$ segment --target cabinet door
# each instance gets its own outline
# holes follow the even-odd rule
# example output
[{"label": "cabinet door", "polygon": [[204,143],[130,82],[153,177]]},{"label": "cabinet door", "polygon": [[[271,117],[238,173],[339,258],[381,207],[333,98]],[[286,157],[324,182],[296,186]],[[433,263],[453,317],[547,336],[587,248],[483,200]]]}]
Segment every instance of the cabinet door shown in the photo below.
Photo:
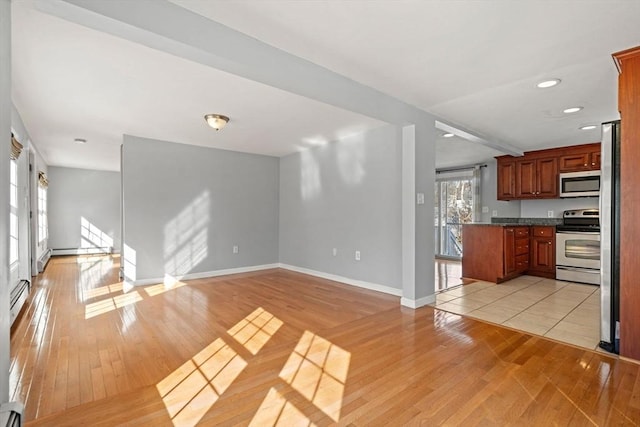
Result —
[{"label": "cabinet door", "polygon": [[555,252],[553,243],[553,239],[542,237],[532,237],[531,256],[531,269],[539,271],[552,272],[555,270]]},{"label": "cabinet door", "polygon": [[596,152],[592,152],[590,155],[590,168],[594,170],[600,170],[601,168],[601,153],[602,152],[598,151]]},{"label": "cabinet door", "polygon": [[560,172],[573,172],[587,170],[591,169],[590,162],[590,158],[589,153],[574,153],[565,155],[559,157],[559,168]]},{"label": "cabinet door", "polygon": [[558,189],[559,184],[558,181],[558,162],[557,158],[551,158],[547,159],[541,159],[537,160],[536,176],[537,192],[535,196],[545,198],[558,198],[559,194]]},{"label": "cabinet door", "polygon": [[515,232],[514,228],[504,228],[504,242],[503,240],[504,247],[504,272],[505,276],[514,273],[516,270],[515,240]]},{"label": "cabinet door", "polygon": [[536,176],[536,160],[523,160],[516,162],[516,194],[517,198],[535,198],[537,193]]},{"label": "cabinet door", "polygon": [[516,197],[515,188],[515,161],[505,162],[498,162],[497,181],[497,200],[510,200]]}]

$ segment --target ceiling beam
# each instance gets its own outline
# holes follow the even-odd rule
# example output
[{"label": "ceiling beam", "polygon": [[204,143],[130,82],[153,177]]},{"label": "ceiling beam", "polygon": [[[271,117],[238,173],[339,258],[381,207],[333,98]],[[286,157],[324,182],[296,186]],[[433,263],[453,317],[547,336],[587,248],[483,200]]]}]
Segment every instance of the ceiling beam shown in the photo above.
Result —
[{"label": "ceiling beam", "polygon": [[476,135],[470,131],[464,129],[459,126],[453,126],[438,120],[435,120],[435,127],[440,130],[449,133],[451,133],[459,137],[474,143],[477,143],[507,154],[515,156],[523,156],[523,151],[506,143],[499,141],[486,139]]}]

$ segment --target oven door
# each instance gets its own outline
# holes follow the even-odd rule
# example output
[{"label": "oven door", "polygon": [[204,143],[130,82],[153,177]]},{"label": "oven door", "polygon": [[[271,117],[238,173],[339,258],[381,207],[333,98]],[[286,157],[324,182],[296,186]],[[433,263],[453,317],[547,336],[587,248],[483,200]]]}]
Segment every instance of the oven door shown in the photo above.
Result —
[{"label": "oven door", "polygon": [[578,267],[599,270],[600,268],[600,232],[559,232],[556,233],[556,266]]}]

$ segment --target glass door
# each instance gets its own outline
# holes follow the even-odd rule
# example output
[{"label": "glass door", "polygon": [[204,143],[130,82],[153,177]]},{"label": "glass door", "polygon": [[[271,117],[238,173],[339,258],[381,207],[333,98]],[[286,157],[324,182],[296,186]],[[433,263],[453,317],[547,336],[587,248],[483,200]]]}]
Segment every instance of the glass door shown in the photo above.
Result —
[{"label": "glass door", "polygon": [[474,219],[474,179],[471,171],[471,176],[443,177],[437,177],[435,185],[435,216],[435,257],[461,260],[463,245],[462,224],[471,223]]}]

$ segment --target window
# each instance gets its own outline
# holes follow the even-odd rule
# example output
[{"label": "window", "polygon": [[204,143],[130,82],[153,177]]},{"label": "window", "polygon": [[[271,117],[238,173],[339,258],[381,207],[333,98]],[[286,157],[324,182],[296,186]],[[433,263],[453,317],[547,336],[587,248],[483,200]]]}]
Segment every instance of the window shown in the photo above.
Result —
[{"label": "window", "polygon": [[41,242],[45,240],[48,236],[47,209],[47,188],[40,184],[38,187],[38,241]]},{"label": "window", "polygon": [[10,245],[9,249],[10,255],[10,265],[17,263],[19,258],[18,253],[18,234],[19,230],[18,223],[18,181],[17,164],[16,160],[11,160],[10,163],[10,227],[9,231],[10,237]]}]

